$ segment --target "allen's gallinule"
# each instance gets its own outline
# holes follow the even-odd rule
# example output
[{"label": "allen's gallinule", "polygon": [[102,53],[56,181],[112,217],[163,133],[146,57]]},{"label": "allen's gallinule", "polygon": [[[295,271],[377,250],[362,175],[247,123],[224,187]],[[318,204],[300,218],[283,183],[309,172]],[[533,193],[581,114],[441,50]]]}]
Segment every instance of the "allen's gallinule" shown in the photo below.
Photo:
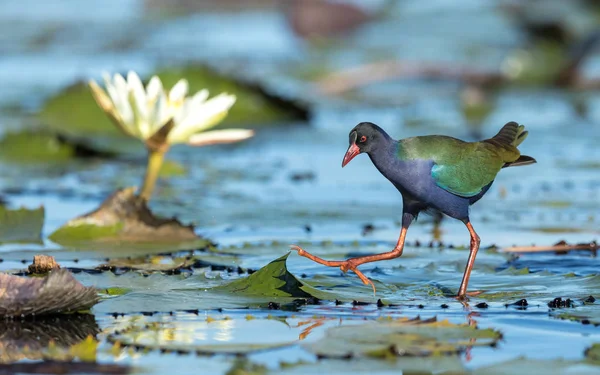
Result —
[{"label": "allen's gallinule", "polygon": [[[520,154],[517,148],[524,140],[528,133],[523,127],[514,122],[509,122],[492,138],[477,142],[467,142],[447,136],[436,135],[408,138],[397,141],[393,139],[382,129],[373,123],[363,122],[354,127],[349,135],[349,146],[342,163],[342,168],[360,153],[367,153],[378,170],[399,190],[403,197],[403,208],[402,227],[397,244],[392,251],[381,254],[357,257],[342,261],[328,261],[310,254],[296,245],[291,246],[301,255],[325,266],[338,267],[344,272],[353,270],[365,284],[370,284],[375,292],[375,285],[356,268],[365,263],[396,258],[402,255],[406,235],[408,227],[421,211],[432,210],[440,212],[465,223],[470,233],[470,253],[457,298],[464,299],[467,295],[467,288],[470,275],[480,243],[480,239],[469,220],[469,206],[478,201],[489,189],[500,170],[505,167],[531,164],[536,162],[534,158]],[[469,293],[473,296],[479,292]]]}]

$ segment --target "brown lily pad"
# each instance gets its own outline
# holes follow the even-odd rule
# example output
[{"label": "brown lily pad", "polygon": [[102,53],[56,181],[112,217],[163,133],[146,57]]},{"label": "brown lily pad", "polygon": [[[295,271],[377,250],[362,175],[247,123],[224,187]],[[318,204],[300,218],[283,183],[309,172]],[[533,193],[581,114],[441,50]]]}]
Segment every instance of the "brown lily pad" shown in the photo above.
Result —
[{"label": "brown lily pad", "polygon": [[155,216],[150,210],[145,200],[135,194],[136,188],[126,188],[118,190],[110,196],[95,210],[70,221],[49,236],[52,241],[65,245],[76,245],[92,241],[108,243],[121,242],[150,243],[167,243],[195,241],[201,239],[195,234],[193,225],[184,225],[175,218],[168,219]]},{"label": "brown lily pad", "polygon": [[0,273],[0,316],[17,316],[50,314],[71,313],[88,309],[98,302],[97,290],[92,287],[85,287],[75,279],[69,271],[62,269],[51,272],[46,278],[29,278]]}]

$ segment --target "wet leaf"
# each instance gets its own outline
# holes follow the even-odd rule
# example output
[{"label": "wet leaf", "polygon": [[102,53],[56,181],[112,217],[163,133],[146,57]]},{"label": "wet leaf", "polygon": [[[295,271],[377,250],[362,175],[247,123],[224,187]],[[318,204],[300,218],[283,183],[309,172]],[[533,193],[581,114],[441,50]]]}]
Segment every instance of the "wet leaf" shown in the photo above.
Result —
[{"label": "wet leaf", "polygon": [[233,365],[224,375],[265,375],[269,372],[266,366],[250,362],[247,358],[239,358],[235,360]]},{"label": "wet leaf", "polygon": [[459,325],[444,321],[435,321],[415,319],[411,320],[403,319],[391,322],[370,322],[365,324],[330,328],[322,339],[313,343],[308,343],[303,346],[311,352],[317,355],[328,358],[367,357],[378,358],[389,358],[401,356],[429,356],[455,354],[459,353],[467,347],[476,346],[492,345],[500,339],[500,333],[491,329],[479,329],[466,325]]},{"label": "wet leaf", "polygon": [[181,257],[159,256],[150,256],[152,257],[132,258],[126,258],[112,259],[104,265],[99,266],[100,269],[108,267],[128,268],[128,269],[144,271],[169,271],[193,265],[196,261],[193,257]]},{"label": "wet leaf", "polygon": [[587,359],[588,359],[599,364],[600,364],[600,343],[596,343],[586,350],[585,354]]},{"label": "wet leaf", "polygon": [[6,133],[0,141],[0,159],[11,162],[26,163],[43,162],[47,163],[67,160],[71,158],[75,155],[75,150],[72,146],[62,142],[53,134],[35,131],[26,131],[24,132],[16,132]]},{"label": "wet leaf", "polygon": [[600,324],[600,304],[585,304],[587,305],[579,306],[574,309],[557,309],[550,312],[550,316],[552,316],[558,319],[569,320],[579,322],[586,324]]},{"label": "wet leaf", "polygon": [[561,359],[549,360],[529,359],[522,357],[516,359],[500,363],[487,367],[478,368],[477,374],[486,375],[510,375],[519,373],[526,374],[532,374],[539,373],[543,368],[543,373],[549,375],[558,375],[570,373],[581,374],[597,374],[600,368],[590,363],[586,363],[582,361],[573,361]]},{"label": "wet leaf", "polygon": [[45,212],[43,207],[35,209],[29,209],[23,208],[11,210],[0,205],[0,243],[42,243],[41,234],[44,221]]},{"label": "wet leaf", "polygon": [[52,272],[45,278],[28,278],[4,274],[0,274],[0,316],[13,316],[70,313],[88,309],[98,302],[97,289],[90,287],[85,287],[74,278],[68,270],[60,269]]},{"label": "wet leaf", "polygon": [[338,375],[344,375],[356,373],[373,374],[427,374],[454,375],[467,373],[459,356],[441,356],[439,357],[418,358],[404,357],[397,360],[391,360],[383,361],[375,359],[363,358],[350,360],[346,359],[321,359],[315,363],[303,363],[281,366],[281,368],[271,372],[272,374],[291,375],[319,374]]},{"label": "wet leaf", "polygon": [[192,249],[200,247],[209,243],[197,236],[194,231],[193,226],[185,226],[175,219],[168,219],[157,217],[152,213],[144,200],[135,194],[135,188],[127,188],[115,192],[102,203],[99,208],[92,212],[73,219],[50,235],[49,239],[64,246],[71,247],[83,247],[98,246],[102,247],[115,246],[124,247],[124,244],[133,244],[141,248],[159,248],[163,251],[183,249]]},{"label": "wet leaf", "polygon": [[225,285],[213,289],[218,292],[225,292],[239,294],[249,296],[274,297],[285,297],[308,298],[314,296],[310,293],[316,290],[308,286],[301,282],[287,270],[286,263],[289,253],[279,258],[278,258],[248,277],[233,281]]},{"label": "wet leaf", "polygon": [[261,126],[278,121],[307,118],[307,109],[299,103],[271,94],[258,84],[248,83],[218,73],[210,68],[198,65],[179,68],[172,68],[161,70],[156,73],[161,79],[165,87],[171,87],[182,77],[188,79],[190,92],[196,92],[205,88],[213,95],[222,92],[236,95],[237,101],[220,127],[235,126],[253,124]]},{"label": "wet leaf", "polygon": [[191,352],[201,355],[223,354],[230,355],[242,355],[285,347],[294,344],[296,340],[273,339],[265,340],[255,337],[247,337],[239,339],[233,329],[243,326],[254,332],[269,327],[282,326],[279,322],[273,320],[241,321],[230,319],[214,319],[171,321],[160,321],[148,322],[144,319],[137,319],[132,316],[129,320],[129,325],[110,334],[108,340],[113,343],[118,343],[125,347],[135,347],[147,350],[156,350],[187,353]]}]

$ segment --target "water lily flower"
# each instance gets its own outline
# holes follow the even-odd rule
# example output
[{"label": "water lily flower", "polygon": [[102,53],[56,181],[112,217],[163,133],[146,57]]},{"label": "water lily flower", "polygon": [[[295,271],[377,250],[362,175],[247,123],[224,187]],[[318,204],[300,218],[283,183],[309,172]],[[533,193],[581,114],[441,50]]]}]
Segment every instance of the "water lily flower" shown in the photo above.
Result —
[{"label": "water lily flower", "polygon": [[144,142],[149,152],[148,167],[141,194],[142,198],[149,199],[166,153],[171,145],[183,143],[195,146],[203,146],[212,144],[237,142],[253,136],[253,131],[245,129],[236,129],[205,131],[215,126],[225,118],[237,97],[224,93],[209,99],[208,90],[202,90],[191,96],[187,96],[189,87],[187,80],[181,79],[167,93],[159,77],[153,76],[145,88],[137,73],[130,71],[126,79],[119,74],[103,75],[106,91],[99,86],[93,79],[89,83],[94,99],[118,128],[126,134],[139,139]]}]

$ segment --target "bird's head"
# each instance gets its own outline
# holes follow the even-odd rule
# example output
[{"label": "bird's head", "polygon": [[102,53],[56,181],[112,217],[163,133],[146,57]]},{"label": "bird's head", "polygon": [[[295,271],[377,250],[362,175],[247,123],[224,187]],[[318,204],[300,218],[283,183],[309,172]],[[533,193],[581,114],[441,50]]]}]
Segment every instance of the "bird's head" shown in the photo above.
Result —
[{"label": "bird's head", "polygon": [[349,147],[343,159],[342,166],[343,167],[347,164],[360,153],[368,153],[374,150],[383,142],[387,141],[389,137],[385,131],[375,124],[368,122],[361,122],[351,130],[349,134]]}]

